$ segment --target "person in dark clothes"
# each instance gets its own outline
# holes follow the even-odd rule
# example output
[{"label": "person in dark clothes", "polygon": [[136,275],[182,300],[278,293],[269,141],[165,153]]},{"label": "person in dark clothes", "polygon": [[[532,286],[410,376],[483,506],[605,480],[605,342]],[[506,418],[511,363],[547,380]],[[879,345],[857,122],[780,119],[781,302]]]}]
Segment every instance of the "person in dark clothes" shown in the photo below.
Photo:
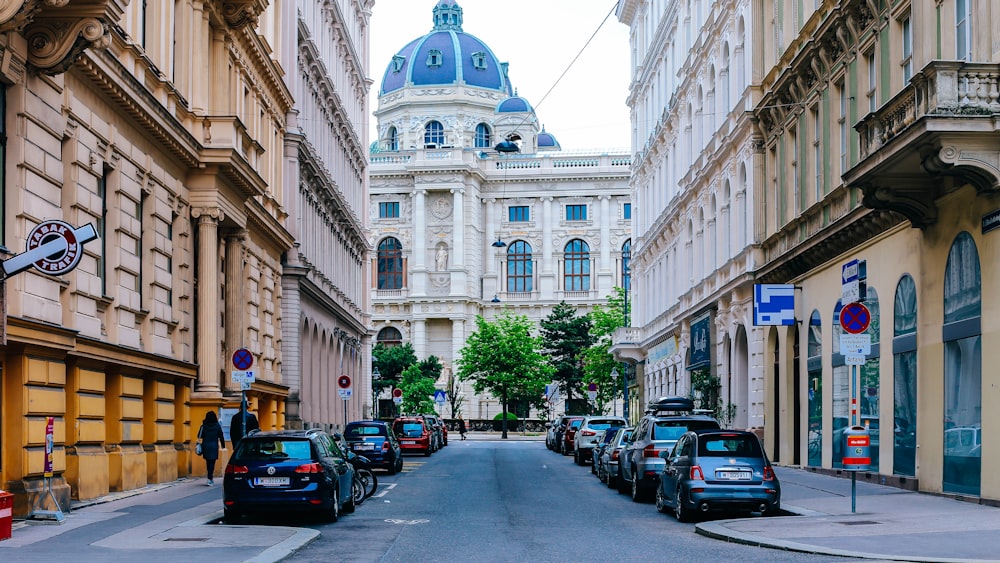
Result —
[{"label": "person in dark clothes", "polygon": [[459,415],[458,422],[458,429],[460,433],[462,441],[466,439],[467,428],[464,419]]},{"label": "person in dark clothes", "polygon": [[201,441],[201,454],[206,463],[207,485],[210,486],[214,485],[214,473],[215,465],[219,457],[220,449],[225,449],[225,439],[223,429],[218,420],[216,413],[210,410],[206,414],[198,433],[198,436]]},{"label": "person in dark clothes", "polygon": [[[230,438],[235,452],[241,439],[254,430],[259,430],[259,423],[257,417],[246,409],[245,403],[242,403],[239,411],[232,418],[230,422]],[[245,414],[246,428],[245,433],[243,422]]]}]

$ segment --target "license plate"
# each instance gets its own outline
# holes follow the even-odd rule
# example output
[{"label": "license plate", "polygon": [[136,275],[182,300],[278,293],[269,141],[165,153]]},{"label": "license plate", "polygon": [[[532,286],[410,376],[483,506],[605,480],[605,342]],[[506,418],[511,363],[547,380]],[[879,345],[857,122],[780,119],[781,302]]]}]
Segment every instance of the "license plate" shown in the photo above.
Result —
[{"label": "license plate", "polygon": [[751,472],[739,471],[716,471],[716,477],[721,480],[750,480],[751,476]]},{"label": "license plate", "polygon": [[417,443],[414,441],[408,441],[404,440],[400,442],[405,445],[413,445]]},{"label": "license plate", "polygon": [[354,445],[354,449],[357,450],[373,450],[375,449],[375,445],[370,443],[355,443]]},{"label": "license plate", "polygon": [[255,485],[260,486],[270,487],[277,486],[288,486],[290,482],[289,477],[259,477],[255,479]]}]

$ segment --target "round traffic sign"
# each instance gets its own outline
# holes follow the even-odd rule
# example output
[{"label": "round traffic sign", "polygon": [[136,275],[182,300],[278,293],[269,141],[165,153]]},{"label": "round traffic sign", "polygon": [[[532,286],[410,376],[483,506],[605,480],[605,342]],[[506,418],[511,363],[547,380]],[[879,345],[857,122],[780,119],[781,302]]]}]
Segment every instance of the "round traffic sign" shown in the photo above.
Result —
[{"label": "round traffic sign", "polygon": [[864,332],[869,328],[871,320],[871,314],[867,307],[860,303],[851,303],[846,305],[841,309],[840,316],[840,323],[845,332],[852,334],[859,334]]},{"label": "round traffic sign", "polygon": [[63,275],[74,269],[82,259],[83,253],[83,246],[78,240],[74,228],[67,223],[59,220],[48,220],[38,224],[29,233],[25,249],[30,252],[49,243],[55,243],[53,246],[54,252],[32,263],[38,270],[51,275]]},{"label": "round traffic sign", "polygon": [[342,389],[346,389],[351,387],[351,378],[347,375],[341,375],[338,379],[338,386]]},{"label": "round traffic sign", "polygon": [[235,369],[244,371],[248,370],[252,367],[254,360],[253,355],[247,348],[240,348],[233,352],[232,362]]},{"label": "round traffic sign", "polygon": [[588,384],[588,391],[591,392],[596,392],[597,390],[597,384],[592,382]]},{"label": "round traffic sign", "polygon": [[401,398],[403,394],[402,390],[398,388],[394,388],[392,391],[392,396],[395,398]]}]

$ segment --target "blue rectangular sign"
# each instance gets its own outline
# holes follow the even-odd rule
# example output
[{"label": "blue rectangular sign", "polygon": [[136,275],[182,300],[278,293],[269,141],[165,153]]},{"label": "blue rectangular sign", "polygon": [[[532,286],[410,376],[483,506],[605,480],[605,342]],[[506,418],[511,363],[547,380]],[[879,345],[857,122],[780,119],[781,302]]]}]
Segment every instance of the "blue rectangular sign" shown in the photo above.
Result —
[{"label": "blue rectangular sign", "polygon": [[793,326],[795,322],[795,285],[777,284],[755,284],[754,289],[754,326]]}]

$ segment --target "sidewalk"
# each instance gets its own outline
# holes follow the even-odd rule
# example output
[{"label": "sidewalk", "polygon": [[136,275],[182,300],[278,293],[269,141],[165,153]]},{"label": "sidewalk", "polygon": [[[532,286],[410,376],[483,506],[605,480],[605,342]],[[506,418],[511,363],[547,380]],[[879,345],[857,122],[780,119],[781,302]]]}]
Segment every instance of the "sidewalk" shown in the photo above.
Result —
[{"label": "sidewalk", "polygon": [[800,469],[775,467],[782,490],[782,509],[798,515],[792,516],[709,521],[696,524],[697,533],[721,540],[793,551],[881,560],[943,562],[1000,561],[1000,509],[930,494],[914,492],[858,481],[855,513],[851,512],[851,479],[819,474]]}]

